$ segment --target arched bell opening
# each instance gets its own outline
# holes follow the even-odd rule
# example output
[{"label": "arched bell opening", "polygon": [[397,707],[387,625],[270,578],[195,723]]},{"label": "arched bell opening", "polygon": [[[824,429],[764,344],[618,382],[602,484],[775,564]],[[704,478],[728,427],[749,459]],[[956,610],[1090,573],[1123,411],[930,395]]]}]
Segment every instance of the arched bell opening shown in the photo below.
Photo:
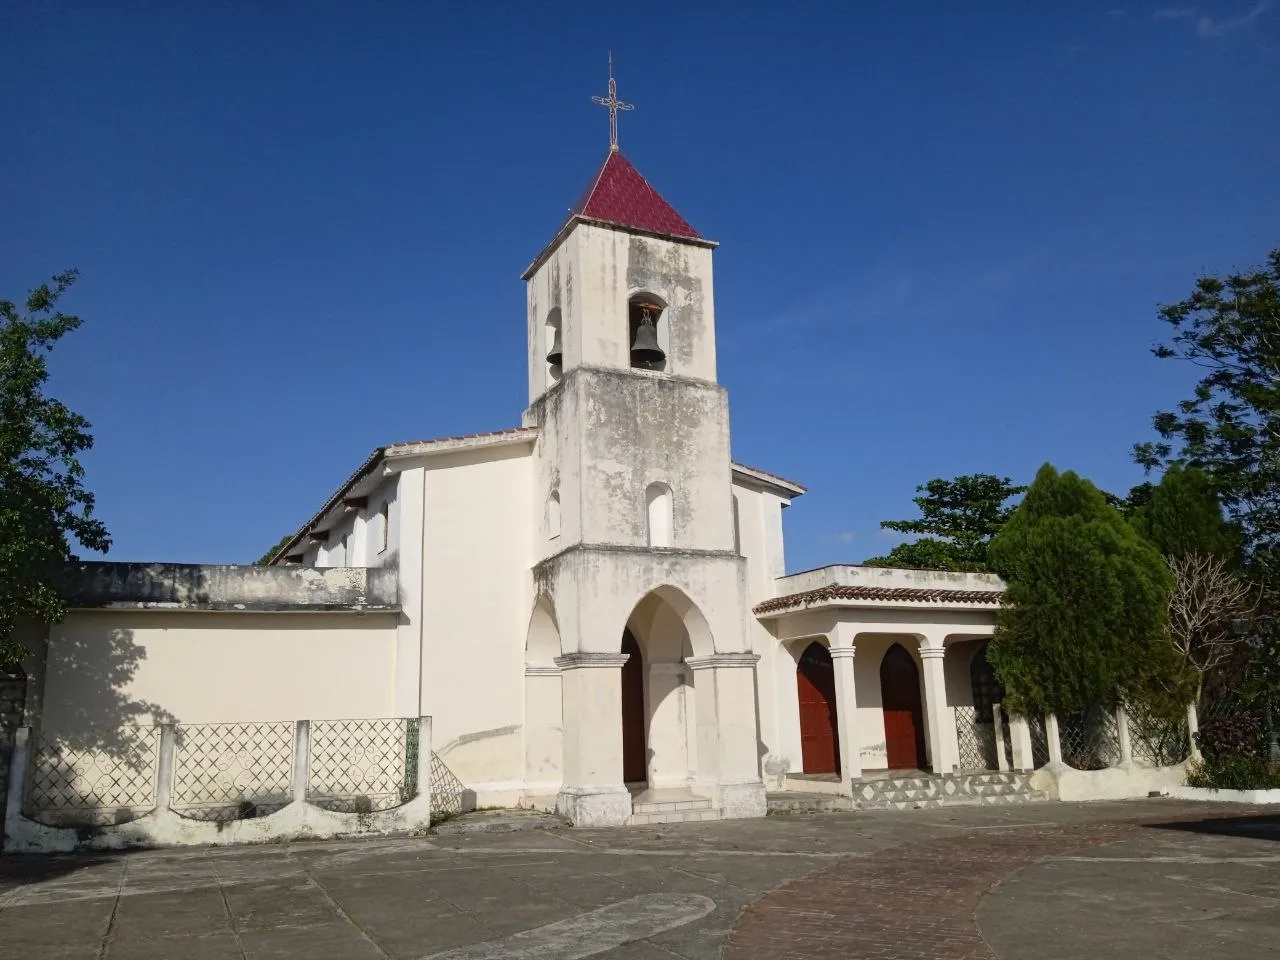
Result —
[{"label": "arched bell opening", "polygon": [[546,348],[545,360],[547,372],[547,381],[549,387],[561,380],[563,364],[562,315],[558,307],[550,311],[544,324],[544,341]]},{"label": "arched bell opening", "polygon": [[630,364],[632,368],[660,371],[667,370],[669,351],[668,311],[666,303],[652,294],[642,292],[634,295],[628,300],[628,340],[630,356]]}]

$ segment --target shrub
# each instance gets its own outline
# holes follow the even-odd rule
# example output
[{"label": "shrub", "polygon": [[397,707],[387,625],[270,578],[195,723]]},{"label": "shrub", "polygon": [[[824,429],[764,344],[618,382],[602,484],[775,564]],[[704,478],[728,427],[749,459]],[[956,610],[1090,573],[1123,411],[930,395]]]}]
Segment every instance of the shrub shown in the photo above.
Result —
[{"label": "shrub", "polygon": [[1280,774],[1265,758],[1236,755],[1211,760],[1207,757],[1201,762],[1192,765],[1188,772],[1187,781],[1189,786],[1216,789],[1245,790],[1280,789]]},{"label": "shrub", "polygon": [[1206,760],[1216,762],[1238,757],[1266,759],[1268,745],[1265,727],[1260,716],[1252,712],[1242,712],[1237,714],[1204,720],[1196,734],[1196,742]]},{"label": "shrub", "polygon": [[1245,712],[1206,720],[1195,736],[1204,759],[1189,770],[1187,781],[1190,786],[1217,789],[1249,790],[1280,788],[1280,771],[1268,759],[1268,745],[1266,729],[1257,713]]}]

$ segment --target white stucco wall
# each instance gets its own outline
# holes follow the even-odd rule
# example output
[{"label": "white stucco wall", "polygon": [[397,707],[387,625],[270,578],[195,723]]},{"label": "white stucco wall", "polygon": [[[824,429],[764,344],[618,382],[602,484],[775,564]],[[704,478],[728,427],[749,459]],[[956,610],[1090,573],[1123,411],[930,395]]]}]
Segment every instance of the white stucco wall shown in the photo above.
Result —
[{"label": "white stucco wall", "polygon": [[393,717],[395,614],[326,613],[322,614],[125,611],[72,611],[62,623],[51,627],[41,723],[50,730],[146,723],[169,719],[190,723]]},{"label": "white stucco wall", "polygon": [[531,565],[530,516],[533,511],[530,446],[524,445],[430,457],[419,471],[423,481],[422,575],[422,711],[433,716],[436,751],[462,781],[482,794],[520,789],[525,762],[522,736],[525,658],[523,648],[532,604],[529,571]]}]

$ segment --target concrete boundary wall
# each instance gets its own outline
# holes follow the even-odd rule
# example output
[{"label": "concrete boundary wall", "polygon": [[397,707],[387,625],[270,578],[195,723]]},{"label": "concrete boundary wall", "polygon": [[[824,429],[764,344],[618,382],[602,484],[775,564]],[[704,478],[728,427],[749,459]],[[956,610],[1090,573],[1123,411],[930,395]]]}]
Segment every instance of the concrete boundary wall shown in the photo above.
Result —
[{"label": "concrete boundary wall", "polygon": [[98,850],[148,846],[223,845],[293,839],[314,839],[344,836],[385,834],[424,830],[430,826],[432,802],[431,717],[417,718],[417,758],[413,797],[392,809],[342,813],[319,806],[308,799],[308,786],[312,779],[310,722],[298,720],[292,774],[292,798],[284,807],[265,816],[227,821],[193,820],[173,810],[175,763],[175,724],[162,724],[154,776],[153,809],[124,823],[69,827],[48,825],[29,818],[24,811],[31,763],[31,727],[18,729],[13,747],[6,804],[3,847],[5,852],[65,852],[88,849]]}]

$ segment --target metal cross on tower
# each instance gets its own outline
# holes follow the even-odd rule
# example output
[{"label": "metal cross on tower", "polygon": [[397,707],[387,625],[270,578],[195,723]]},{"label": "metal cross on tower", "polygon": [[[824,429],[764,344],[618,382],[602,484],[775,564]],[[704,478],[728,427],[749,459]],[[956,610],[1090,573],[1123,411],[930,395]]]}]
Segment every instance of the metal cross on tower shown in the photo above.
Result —
[{"label": "metal cross on tower", "polygon": [[629,111],[634,109],[633,105],[620,101],[617,96],[616,89],[616,83],[612,74],[612,58],[610,52],[609,59],[608,97],[592,96],[593,102],[606,106],[609,110],[610,116],[610,146],[611,152],[618,152],[618,126],[617,119],[618,111]]}]

